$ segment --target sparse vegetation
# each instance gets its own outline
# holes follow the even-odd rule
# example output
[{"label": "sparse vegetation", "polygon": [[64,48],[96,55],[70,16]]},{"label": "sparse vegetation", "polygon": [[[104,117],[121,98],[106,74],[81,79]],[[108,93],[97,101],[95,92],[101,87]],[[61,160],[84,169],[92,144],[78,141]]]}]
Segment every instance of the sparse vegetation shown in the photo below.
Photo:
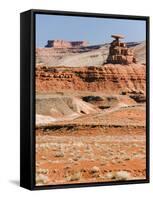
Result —
[{"label": "sparse vegetation", "polygon": [[48,180],[48,177],[45,175],[41,174],[37,174],[36,177],[36,184],[38,185],[42,185],[47,184]]},{"label": "sparse vegetation", "polygon": [[95,173],[99,173],[100,171],[99,167],[95,166],[91,168],[90,173],[93,173],[91,174]]},{"label": "sparse vegetation", "polygon": [[57,152],[55,155],[55,157],[64,157],[64,153],[62,152]]},{"label": "sparse vegetation", "polygon": [[50,172],[48,171],[50,170],[46,169],[39,168],[35,171],[39,174],[48,174]]},{"label": "sparse vegetation", "polygon": [[71,174],[67,176],[66,175],[66,180],[71,182],[72,181],[76,181],[80,180],[82,175],[80,171],[78,172],[74,172]]},{"label": "sparse vegetation", "polygon": [[125,171],[113,171],[115,172],[110,172],[106,174],[106,176],[108,179],[115,180],[130,180],[131,176],[129,172]]},{"label": "sparse vegetation", "polygon": [[[35,148],[36,158],[36,185],[43,185],[50,184],[101,182],[123,180],[130,180],[136,178],[145,178],[146,164],[145,159],[146,153],[145,151],[146,139],[145,130],[146,132],[145,114],[146,110],[145,99],[145,75],[146,73],[145,66],[138,63],[133,63],[128,65],[108,63],[106,61],[108,57],[109,49],[109,44],[103,45],[87,46],[79,48],[42,48],[36,49],[36,144]],[[141,63],[145,63],[145,52],[145,44],[131,43],[128,47],[133,48],[137,53],[138,59]]]}]

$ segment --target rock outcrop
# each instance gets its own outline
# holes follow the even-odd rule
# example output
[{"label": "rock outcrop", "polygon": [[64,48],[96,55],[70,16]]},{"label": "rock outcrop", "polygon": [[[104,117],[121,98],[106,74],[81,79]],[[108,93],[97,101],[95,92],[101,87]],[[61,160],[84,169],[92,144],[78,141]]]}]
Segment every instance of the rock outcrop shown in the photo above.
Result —
[{"label": "rock outcrop", "polygon": [[38,65],[36,69],[36,91],[42,91],[46,92],[53,91],[71,90],[73,91],[77,90],[82,91],[99,91],[107,93],[120,93],[126,90],[129,92],[134,90],[138,90],[145,91],[146,79],[146,66],[139,64],[133,64],[128,65],[112,64],[106,64],[100,67],[81,67],[83,68],[77,67],[47,67],[42,65]]},{"label": "rock outcrop", "polygon": [[113,38],[115,38],[115,40],[113,40],[109,48],[109,54],[107,59],[107,63],[119,64],[123,64],[123,65],[127,64],[136,63],[136,58],[134,56],[133,50],[128,48],[126,44],[125,43],[120,41],[120,39],[122,39],[125,37],[118,35],[112,35]]}]

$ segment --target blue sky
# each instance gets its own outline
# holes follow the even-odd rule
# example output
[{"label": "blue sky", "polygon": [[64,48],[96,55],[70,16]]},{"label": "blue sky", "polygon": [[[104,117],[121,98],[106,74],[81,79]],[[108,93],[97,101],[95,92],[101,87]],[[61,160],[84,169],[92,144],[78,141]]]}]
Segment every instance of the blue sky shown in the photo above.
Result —
[{"label": "blue sky", "polygon": [[146,22],[142,20],[138,20],[116,19],[97,18],[91,17],[82,17],[50,15],[40,14],[36,14],[36,47],[43,47],[47,44],[47,40],[61,39],[70,41],[77,40],[84,40],[88,41],[90,45],[107,43],[112,41],[111,35],[114,34],[122,34],[126,36],[127,37],[123,40],[127,42],[129,41],[131,42],[134,41],[144,41],[146,37]]}]

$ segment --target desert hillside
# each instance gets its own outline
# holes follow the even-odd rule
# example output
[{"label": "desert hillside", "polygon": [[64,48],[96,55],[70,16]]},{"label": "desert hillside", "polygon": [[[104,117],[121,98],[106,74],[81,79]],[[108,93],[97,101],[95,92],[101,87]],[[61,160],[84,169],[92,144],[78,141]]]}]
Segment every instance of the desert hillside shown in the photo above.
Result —
[{"label": "desert hillside", "polygon": [[[75,48],[37,48],[36,51],[36,63],[42,63],[48,66],[69,66],[73,67],[94,66],[100,66],[105,63],[108,56],[109,48],[110,44],[102,44],[104,45],[99,45],[83,47]],[[145,59],[146,53],[146,47],[145,42],[131,42],[126,44],[130,47],[128,48],[134,49],[134,52],[136,56],[138,64],[139,63],[144,64],[146,63]]]}]

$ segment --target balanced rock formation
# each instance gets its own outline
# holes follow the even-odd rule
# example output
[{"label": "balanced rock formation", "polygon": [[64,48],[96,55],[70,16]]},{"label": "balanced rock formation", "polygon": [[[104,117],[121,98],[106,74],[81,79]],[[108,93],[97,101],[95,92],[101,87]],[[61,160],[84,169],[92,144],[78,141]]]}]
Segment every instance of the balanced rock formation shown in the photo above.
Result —
[{"label": "balanced rock formation", "polygon": [[120,64],[127,64],[136,63],[136,58],[134,56],[133,50],[128,48],[126,44],[125,43],[120,41],[120,39],[123,39],[124,37],[120,35],[112,35],[113,38],[115,38],[115,40],[113,40],[110,46],[109,50],[109,54],[107,59],[107,63]]},{"label": "balanced rock formation", "polygon": [[88,43],[87,41],[72,41],[58,40],[48,40],[47,45],[44,47],[47,47],[52,48],[50,47],[57,48],[74,48],[85,47],[89,44]]}]

